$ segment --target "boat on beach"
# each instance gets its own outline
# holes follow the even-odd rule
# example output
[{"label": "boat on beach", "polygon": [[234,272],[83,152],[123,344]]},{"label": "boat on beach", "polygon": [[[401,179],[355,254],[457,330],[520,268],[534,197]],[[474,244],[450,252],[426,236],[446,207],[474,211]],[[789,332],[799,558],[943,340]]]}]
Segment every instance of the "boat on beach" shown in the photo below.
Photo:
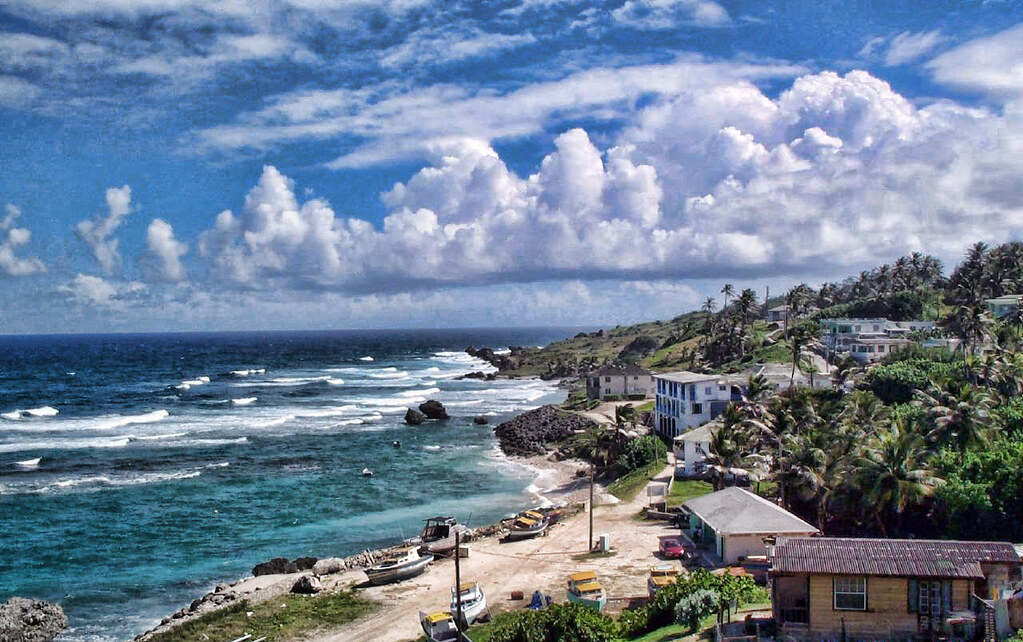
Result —
[{"label": "boat on beach", "polygon": [[468,636],[458,631],[453,617],[450,613],[441,611],[442,612],[427,613],[419,611],[420,622],[427,639],[432,642],[472,642]]},{"label": "boat on beach", "polygon": [[433,560],[435,556],[428,554],[421,557],[418,547],[412,546],[398,549],[390,553],[378,564],[369,568],[365,572],[370,583],[378,585],[401,581],[421,574]]},{"label": "boat on beach", "polygon": [[421,552],[436,555],[444,555],[454,551],[456,544],[456,534],[461,535],[465,533],[467,529],[465,525],[459,524],[453,516],[437,516],[425,520],[426,523],[419,537],[410,543],[418,543]]},{"label": "boat on beach", "polygon": [[458,588],[458,594],[453,586],[451,590],[451,596],[450,613],[457,618],[459,597],[461,602],[461,613],[463,627],[468,627],[476,621],[485,621],[489,619],[489,613],[487,609],[487,603],[485,594],[477,581],[469,581],[461,584]]},{"label": "boat on beach", "polygon": [[602,611],[608,601],[606,591],[598,581],[596,573],[591,571],[572,573],[568,578],[567,597],[568,601],[580,604],[598,611]]},{"label": "boat on beach", "polygon": [[511,540],[517,540],[531,538],[546,533],[549,523],[547,515],[538,511],[532,510],[526,510],[518,515],[511,523],[506,539]]},{"label": "boat on beach", "polygon": [[653,598],[658,589],[668,586],[675,585],[678,581],[681,570],[674,564],[657,565],[650,568],[650,574],[648,580],[648,591],[651,598]]}]

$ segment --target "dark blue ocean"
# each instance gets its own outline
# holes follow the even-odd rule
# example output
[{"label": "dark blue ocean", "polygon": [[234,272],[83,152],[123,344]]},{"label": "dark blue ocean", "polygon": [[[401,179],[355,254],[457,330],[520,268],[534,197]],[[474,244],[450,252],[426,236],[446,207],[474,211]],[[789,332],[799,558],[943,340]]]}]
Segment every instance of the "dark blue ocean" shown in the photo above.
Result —
[{"label": "dark blue ocean", "polygon": [[[216,585],[247,575],[254,564],[276,556],[341,556],[392,543],[417,533],[425,517],[450,513],[475,525],[492,522],[534,501],[536,471],[502,457],[492,433],[493,424],[532,407],[565,399],[549,382],[457,380],[459,375],[492,367],[463,353],[465,346],[542,345],[575,333],[571,329],[512,330],[377,331],[44,336],[0,337],[0,601],[17,594],[61,603],[72,623],[62,640],[127,640]],[[443,402],[453,418],[416,427],[405,426],[403,414],[429,397]],[[473,426],[473,416],[490,416],[491,426]],[[367,465],[376,473],[371,479],[360,475]]]}]

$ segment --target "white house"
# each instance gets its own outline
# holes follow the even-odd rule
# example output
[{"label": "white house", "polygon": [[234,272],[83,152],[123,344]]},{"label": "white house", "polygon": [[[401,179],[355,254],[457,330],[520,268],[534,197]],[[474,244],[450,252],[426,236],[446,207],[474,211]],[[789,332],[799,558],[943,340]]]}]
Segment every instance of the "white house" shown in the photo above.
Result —
[{"label": "white house", "polygon": [[871,333],[861,335],[849,341],[848,346],[850,357],[864,363],[871,363],[879,361],[889,354],[899,351],[913,342],[906,339],[890,336],[884,333]]},{"label": "white house", "polygon": [[720,427],[720,423],[710,422],[686,432],[673,439],[673,447],[675,459],[675,478],[697,476],[704,472],[704,461],[710,451],[711,431]]},{"label": "white house", "polygon": [[995,298],[985,300],[985,303],[993,316],[997,318],[1001,318],[1016,312],[1019,308],[1021,299],[1023,299],[1023,294],[1012,294],[1005,295]]},{"label": "white house", "polygon": [[654,375],[656,394],[654,426],[655,431],[669,439],[673,439],[690,428],[706,422],[716,417],[733,401],[741,399],[743,383],[735,378],[730,379],[721,375],[713,374],[703,374],[684,371]]},{"label": "white house", "polygon": [[846,350],[850,341],[860,334],[869,333],[884,333],[888,323],[887,319],[881,318],[862,319],[850,318],[837,318],[835,319],[823,319],[819,320],[821,331],[821,340],[829,350],[842,352]]},{"label": "white house", "polygon": [[632,395],[641,395],[645,397],[654,395],[654,385],[652,372],[636,366],[605,366],[586,374],[587,399],[603,399],[609,396],[617,396],[624,399]]},{"label": "white house", "polygon": [[689,515],[689,533],[692,540],[705,544],[713,544],[716,555],[726,564],[733,564],[748,556],[767,556],[767,547],[763,539],[781,536],[812,536],[819,533],[818,529],[789,512],[759,496],[739,487],[731,487],[686,501],[682,506]]}]

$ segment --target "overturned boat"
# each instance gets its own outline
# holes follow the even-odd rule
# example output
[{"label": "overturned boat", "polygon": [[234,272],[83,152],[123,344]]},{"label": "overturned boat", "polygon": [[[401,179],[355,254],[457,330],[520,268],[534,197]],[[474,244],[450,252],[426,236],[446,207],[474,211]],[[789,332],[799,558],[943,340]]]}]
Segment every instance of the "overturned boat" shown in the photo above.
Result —
[{"label": "overturned boat", "polygon": [[385,584],[404,580],[421,574],[433,560],[434,556],[429,554],[421,556],[417,547],[411,546],[398,549],[387,555],[380,563],[365,570],[368,580],[375,585]]}]

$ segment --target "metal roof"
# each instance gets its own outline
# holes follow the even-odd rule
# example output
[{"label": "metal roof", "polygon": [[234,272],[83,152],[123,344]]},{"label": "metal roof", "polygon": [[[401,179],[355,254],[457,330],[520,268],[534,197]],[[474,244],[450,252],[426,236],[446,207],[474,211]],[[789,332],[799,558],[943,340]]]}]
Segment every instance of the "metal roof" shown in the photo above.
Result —
[{"label": "metal roof", "polygon": [[636,365],[627,365],[619,366],[605,365],[587,373],[587,376],[651,376],[652,372]]},{"label": "metal roof", "polygon": [[984,579],[980,563],[997,563],[1020,564],[1020,558],[1012,544],[1003,542],[952,541],[936,540],[904,540],[857,538],[786,537],[778,539],[772,557],[772,572],[791,573],[960,578]]},{"label": "metal roof", "polygon": [[731,487],[686,501],[683,505],[721,535],[750,534],[776,535],[786,533],[806,534],[817,533],[818,529],[789,512],[755,494],[738,487]]},{"label": "metal roof", "polygon": [[716,374],[712,373],[708,374],[704,374],[687,371],[680,371],[678,372],[655,374],[654,379],[661,379],[683,384],[710,381],[720,382],[725,383],[730,381],[727,375]]}]

